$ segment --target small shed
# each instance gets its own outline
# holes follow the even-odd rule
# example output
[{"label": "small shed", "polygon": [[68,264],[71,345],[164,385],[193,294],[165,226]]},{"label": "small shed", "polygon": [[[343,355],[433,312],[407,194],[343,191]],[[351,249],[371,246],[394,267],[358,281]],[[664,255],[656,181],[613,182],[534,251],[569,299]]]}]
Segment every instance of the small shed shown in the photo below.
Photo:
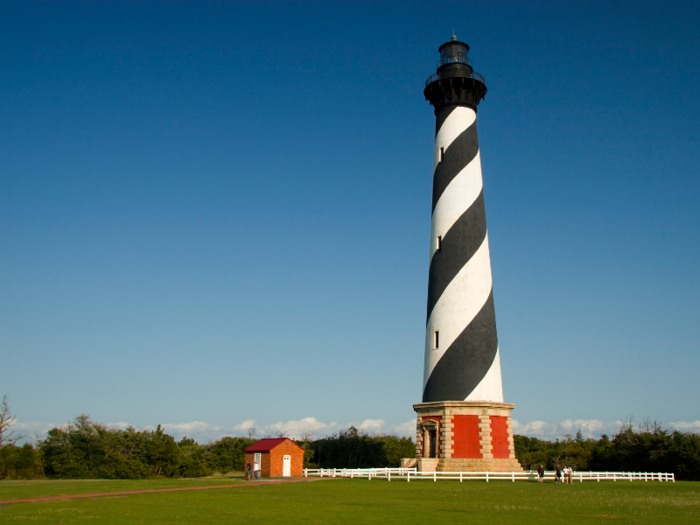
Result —
[{"label": "small shed", "polygon": [[250,463],[252,467],[256,461],[259,463],[261,471],[261,477],[265,478],[276,477],[299,477],[303,476],[303,463],[304,449],[290,439],[286,438],[267,438],[261,439],[252,445],[245,449],[245,463]]}]

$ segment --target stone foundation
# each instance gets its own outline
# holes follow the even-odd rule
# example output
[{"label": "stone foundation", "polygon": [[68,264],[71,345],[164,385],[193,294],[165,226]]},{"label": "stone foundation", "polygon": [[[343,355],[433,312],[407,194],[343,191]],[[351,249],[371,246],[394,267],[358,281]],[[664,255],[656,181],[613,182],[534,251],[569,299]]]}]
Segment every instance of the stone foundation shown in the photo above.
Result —
[{"label": "stone foundation", "polygon": [[439,469],[439,459],[433,458],[421,458],[417,460],[416,468],[420,472],[434,472]]},{"label": "stone foundation", "polygon": [[437,471],[472,472],[522,472],[523,468],[515,458],[511,459],[461,459],[452,458],[441,460],[438,464]]},{"label": "stone foundation", "polygon": [[417,415],[416,459],[427,466],[431,462],[422,460],[437,460],[435,468],[439,471],[466,471],[519,472],[524,471],[515,457],[512,426],[511,412],[515,405],[503,403],[473,401],[469,402],[446,401],[414,404]]}]

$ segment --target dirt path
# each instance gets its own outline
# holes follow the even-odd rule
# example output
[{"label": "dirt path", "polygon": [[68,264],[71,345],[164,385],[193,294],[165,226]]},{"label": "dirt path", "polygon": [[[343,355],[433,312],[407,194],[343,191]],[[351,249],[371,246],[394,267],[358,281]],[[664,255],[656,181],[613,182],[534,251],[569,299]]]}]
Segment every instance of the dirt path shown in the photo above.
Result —
[{"label": "dirt path", "polygon": [[272,484],[306,482],[317,481],[323,478],[291,478],[289,479],[284,479],[233,484],[192,487],[140,490],[84,494],[64,495],[60,495],[21,499],[5,500],[0,501],[0,505],[14,503],[27,503],[57,500],[67,500],[69,499],[127,495],[183,491],[232,488],[243,487],[248,487]]}]

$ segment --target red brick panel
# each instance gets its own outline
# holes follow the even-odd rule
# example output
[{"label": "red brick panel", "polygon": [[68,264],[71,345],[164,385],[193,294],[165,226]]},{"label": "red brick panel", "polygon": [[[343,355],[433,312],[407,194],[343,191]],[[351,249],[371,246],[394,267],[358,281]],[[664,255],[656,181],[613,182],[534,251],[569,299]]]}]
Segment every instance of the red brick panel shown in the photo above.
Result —
[{"label": "red brick panel", "polygon": [[272,477],[270,474],[272,469],[271,464],[271,452],[261,452],[261,477],[266,478]]},{"label": "red brick panel", "polygon": [[508,428],[507,427],[507,418],[503,416],[490,416],[492,447],[492,453],[494,458],[509,458]]},{"label": "red brick panel", "polygon": [[279,446],[274,449],[270,451],[270,470],[269,477],[282,477],[282,457],[283,455],[279,449],[282,448]]},{"label": "red brick panel", "polygon": [[482,458],[480,440],[479,417],[476,415],[455,415],[453,418],[453,449],[452,458]]},{"label": "red brick panel", "polygon": [[271,450],[269,456],[269,460],[270,468],[269,473],[266,477],[283,477],[283,458],[286,454],[291,456],[291,477],[299,477],[303,476],[303,449],[297,445],[292,441],[285,441]]}]

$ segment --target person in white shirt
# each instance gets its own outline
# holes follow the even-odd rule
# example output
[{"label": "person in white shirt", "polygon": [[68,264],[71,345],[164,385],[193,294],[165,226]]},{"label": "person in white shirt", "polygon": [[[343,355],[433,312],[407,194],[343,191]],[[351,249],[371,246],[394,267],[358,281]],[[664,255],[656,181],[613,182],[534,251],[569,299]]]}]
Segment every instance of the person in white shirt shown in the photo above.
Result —
[{"label": "person in white shirt", "polygon": [[254,479],[259,480],[260,478],[260,468],[258,463],[256,461],[254,464]]},{"label": "person in white shirt", "polygon": [[570,484],[571,480],[570,475],[571,469],[568,465],[564,468],[563,475],[563,483],[566,484]]}]

